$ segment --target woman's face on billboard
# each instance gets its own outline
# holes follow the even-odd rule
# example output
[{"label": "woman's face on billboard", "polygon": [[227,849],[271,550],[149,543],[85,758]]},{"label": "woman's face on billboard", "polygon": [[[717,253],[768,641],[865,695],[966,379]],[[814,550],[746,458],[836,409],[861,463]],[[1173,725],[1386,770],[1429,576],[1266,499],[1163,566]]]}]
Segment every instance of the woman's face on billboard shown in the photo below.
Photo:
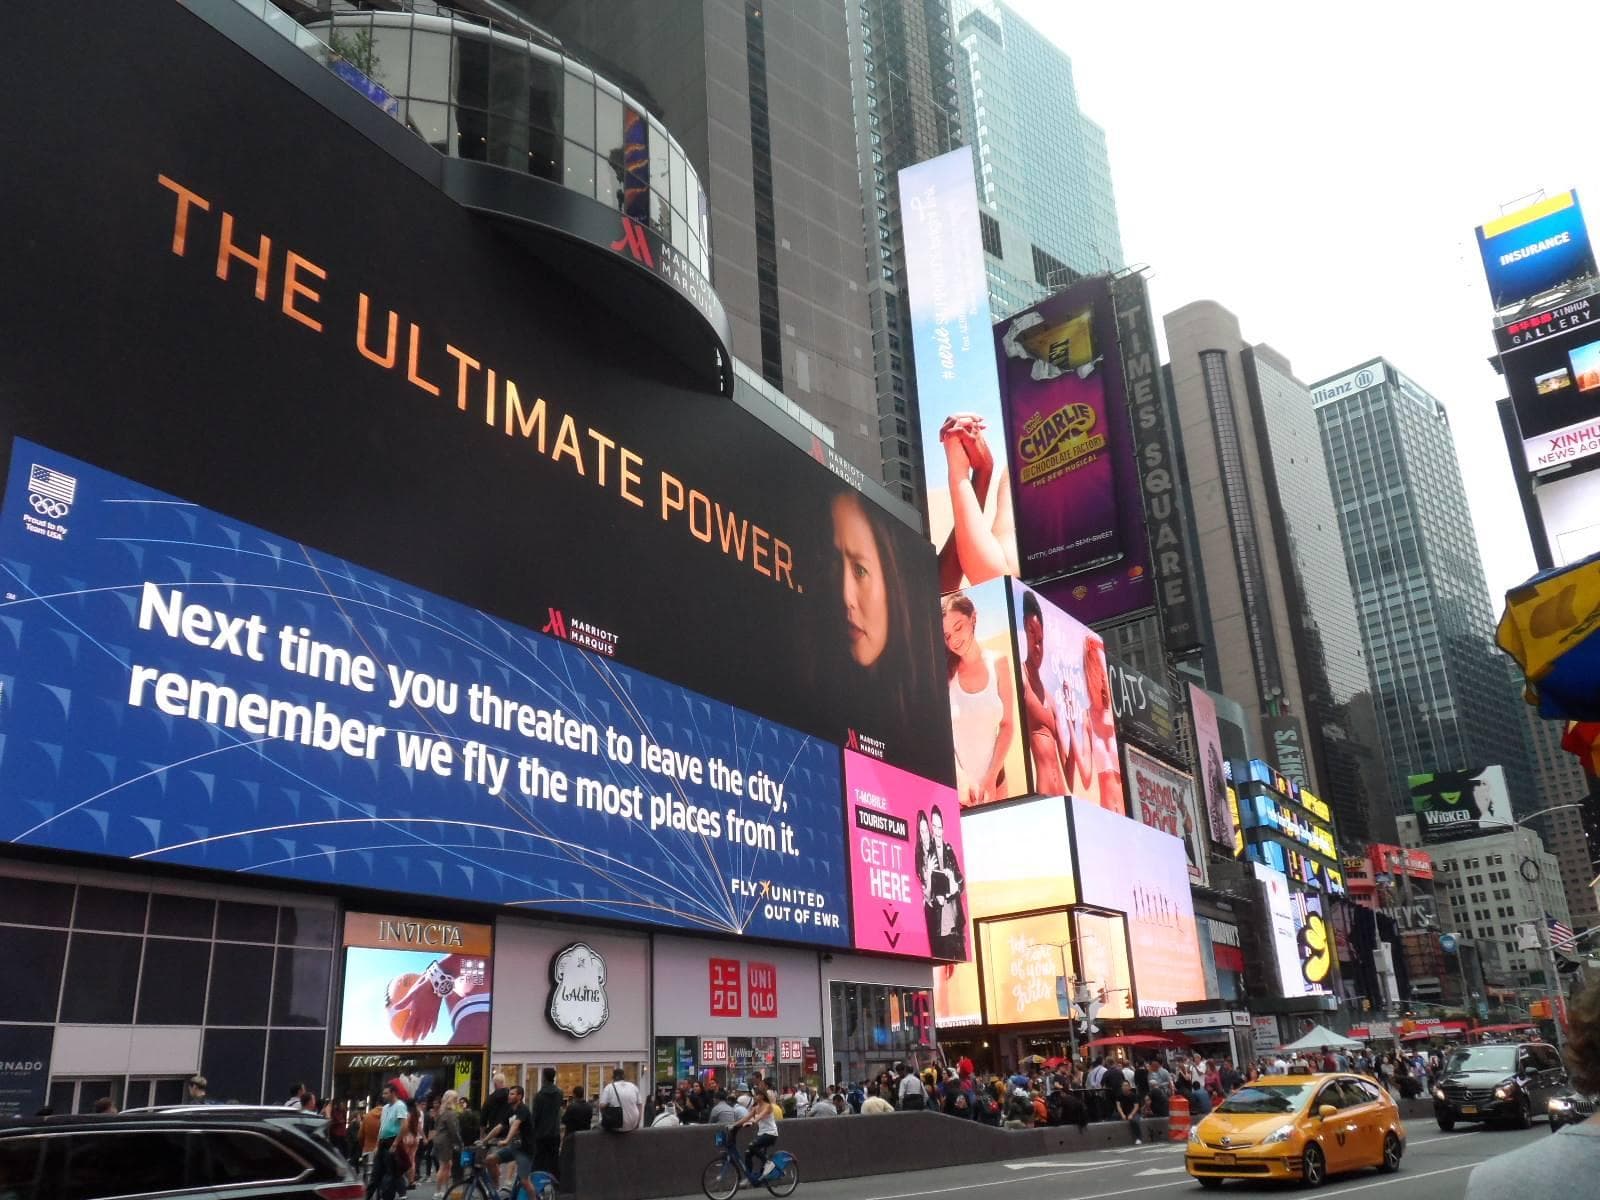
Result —
[{"label": "woman's face on billboard", "polygon": [[964,656],[972,641],[973,623],[971,618],[957,609],[951,608],[943,614],[943,633],[946,646],[951,653],[959,657]]},{"label": "woman's face on billboard", "polygon": [[879,549],[871,526],[859,500],[852,495],[840,495],[832,502],[833,546],[842,577],[841,597],[851,658],[861,667],[872,667],[883,653],[889,640],[889,607],[886,581]]}]

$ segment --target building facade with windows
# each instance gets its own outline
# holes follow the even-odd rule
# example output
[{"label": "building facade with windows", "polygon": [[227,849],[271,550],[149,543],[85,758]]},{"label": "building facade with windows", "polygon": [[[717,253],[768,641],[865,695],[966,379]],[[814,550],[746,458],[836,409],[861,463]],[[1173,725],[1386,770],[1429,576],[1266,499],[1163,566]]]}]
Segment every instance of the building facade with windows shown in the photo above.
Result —
[{"label": "building facade with windows", "polygon": [[1173,398],[1182,433],[1191,511],[1208,610],[1207,673],[1220,690],[1240,701],[1254,720],[1263,754],[1276,769],[1330,803],[1346,845],[1392,840],[1391,808],[1383,798],[1388,773],[1374,725],[1365,661],[1310,397],[1285,358],[1268,346],[1246,344],[1236,316],[1213,301],[1200,301],[1165,316]]},{"label": "building facade with windows", "polygon": [[1515,810],[1527,814],[1539,806],[1519,697],[1494,640],[1495,622],[1446,409],[1435,397],[1382,359],[1358,365],[1311,386],[1348,571],[1390,771],[1390,794],[1399,810],[1405,807],[1407,774],[1499,764],[1504,767]]},{"label": "building facade with windows", "polygon": [[1080,111],[1070,57],[1001,0],[954,0],[958,85],[963,127],[974,152],[993,314],[997,320],[1038,301],[1051,291],[1079,277],[1121,270],[1124,260],[1104,130]]},{"label": "building facade with windows", "polygon": [[945,153],[962,143],[952,24],[948,0],[849,0],[846,11],[861,194],[866,293],[871,322],[872,368],[877,406],[877,427],[883,482],[906,501],[915,504],[922,470],[903,233],[897,175],[902,169]]},{"label": "building facade with windows", "polygon": [[[1547,917],[1572,924],[1559,862],[1533,828],[1514,828],[1498,833],[1455,841],[1430,844],[1425,848],[1433,863],[1440,930],[1474,940],[1487,977],[1493,980],[1497,975],[1516,986],[1543,984],[1545,971],[1538,949],[1524,949],[1519,942],[1518,925],[1543,924]],[[1421,846],[1415,817],[1401,816],[1398,821],[1402,845],[1414,848]]]}]

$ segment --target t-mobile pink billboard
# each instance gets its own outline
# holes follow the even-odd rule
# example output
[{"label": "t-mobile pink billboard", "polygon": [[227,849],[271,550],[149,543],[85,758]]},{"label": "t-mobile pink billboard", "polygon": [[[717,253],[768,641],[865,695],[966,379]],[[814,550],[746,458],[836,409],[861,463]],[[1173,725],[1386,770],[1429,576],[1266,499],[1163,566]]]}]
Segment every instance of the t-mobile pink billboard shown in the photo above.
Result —
[{"label": "t-mobile pink billboard", "polygon": [[953,788],[929,781],[862,754],[846,750],[845,762],[855,946],[859,949],[952,961],[968,960],[965,872],[957,794]]}]

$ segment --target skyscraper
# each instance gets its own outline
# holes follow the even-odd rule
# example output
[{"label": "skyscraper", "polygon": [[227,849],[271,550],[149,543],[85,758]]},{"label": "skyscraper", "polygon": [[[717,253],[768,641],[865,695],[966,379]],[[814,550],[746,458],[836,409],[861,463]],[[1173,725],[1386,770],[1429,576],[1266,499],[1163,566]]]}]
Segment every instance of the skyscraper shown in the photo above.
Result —
[{"label": "skyscraper", "polygon": [[713,248],[712,281],[731,321],[734,354],[833,431],[839,452],[875,478],[881,473],[879,419],[861,237],[862,202],[852,104],[846,0],[769,5],[756,0],[607,0],[467,0],[464,7],[520,12],[618,82],[674,131],[707,188]]},{"label": "skyscraper", "polygon": [[1119,270],[1124,263],[1104,130],[1079,109],[1070,57],[1000,0],[954,0],[962,124],[975,154],[992,306],[997,319],[1039,300],[1052,288],[1082,276]]},{"label": "skyscraper", "polygon": [[896,177],[900,169],[945,153],[961,143],[953,35],[948,0],[847,0],[847,13],[866,257],[865,279],[871,324],[872,362],[877,408],[877,430],[885,484],[914,504],[921,470],[901,214]]},{"label": "skyscraper", "polygon": [[1358,365],[1314,385],[1312,391],[1348,569],[1391,772],[1391,794],[1399,805],[1407,795],[1406,774],[1502,764],[1516,811],[1529,813],[1538,805],[1518,697],[1493,638],[1495,623],[1446,410],[1435,397],[1381,359]]},{"label": "skyscraper", "polygon": [[1165,316],[1173,395],[1185,453],[1190,509],[1208,610],[1207,675],[1257,720],[1264,753],[1285,775],[1309,787],[1332,805],[1344,845],[1393,838],[1392,808],[1381,800],[1388,775],[1376,734],[1370,688],[1311,398],[1286,359],[1269,346],[1244,343],[1237,317],[1213,301],[1198,301]]}]

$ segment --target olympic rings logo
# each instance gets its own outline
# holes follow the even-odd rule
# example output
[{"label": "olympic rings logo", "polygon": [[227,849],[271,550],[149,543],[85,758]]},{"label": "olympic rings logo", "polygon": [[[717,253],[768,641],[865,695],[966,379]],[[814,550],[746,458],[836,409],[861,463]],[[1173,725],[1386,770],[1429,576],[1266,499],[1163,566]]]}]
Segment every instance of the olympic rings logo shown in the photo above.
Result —
[{"label": "olympic rings logo", "polygon": [[49,497],[36,493],[30,493],[29,501],[34,510],[42,516],[51,519],[58,519],[65,516],[70,510],[70,505]]}]

